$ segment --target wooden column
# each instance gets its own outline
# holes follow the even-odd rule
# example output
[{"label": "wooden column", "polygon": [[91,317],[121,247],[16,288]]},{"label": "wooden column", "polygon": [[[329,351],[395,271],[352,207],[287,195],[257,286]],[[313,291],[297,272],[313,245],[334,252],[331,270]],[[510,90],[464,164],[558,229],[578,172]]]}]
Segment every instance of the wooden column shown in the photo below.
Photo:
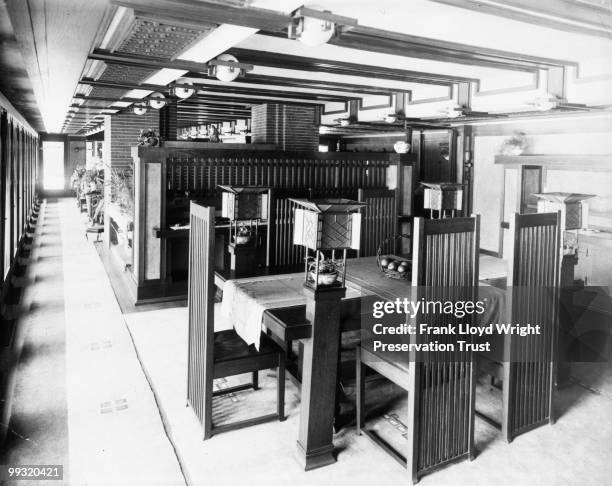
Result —
[{"label": "wooden column", "polygon": [[306,309],[306,317],[312,324],[312,337],[303,341],[303,364],[301,405],[298,447],[300,458],[306,471],[331,464],[335,462],[333,439],[333,427],[340,331],[340,300],[345,296],[346,288],[337,288],[313,290],[305,287],[304,291],[307,298]]}]

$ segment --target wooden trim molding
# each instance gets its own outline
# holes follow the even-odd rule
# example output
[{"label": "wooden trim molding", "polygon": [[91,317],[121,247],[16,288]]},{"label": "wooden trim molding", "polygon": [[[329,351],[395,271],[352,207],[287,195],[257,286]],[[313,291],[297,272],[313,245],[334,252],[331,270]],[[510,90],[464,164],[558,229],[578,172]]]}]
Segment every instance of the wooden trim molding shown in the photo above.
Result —
[{"label": "wooden trim molding", "polygon": [[364,106],[363,102],[363,98],[359,98],[358,101],[358,110],[361,111],[380,109],[393,107],[393,95],[388,95],[388,103],[368,106]]},{"label": "wooden trim molding", "polygon": [[474,87],[473,96],[485,96],[506,94],[515,93],[533,90],[536,90],[540,84],[540,71],[538,70],[531,73],[533,77],[533,82],[527,85],[520,86],[507,88],[500,88],[488,90],[481,90],[481,81],[474,83]]},{"label": "wooden trim molding", "polygon": [[327,104],[323,105],[323,110],[322,114],[325,115],[329,115],[347,113],[348,111],[348,103],[346,100],[344,103],[343,101],[344,109],[340,110],[337,110],[327,111]]},{"label": "wooden trim molding", "polygon": [[504,165],[508,168],[519,168],[525,165],[538,166],[559,170],[588,171],[612,171],[612,154],[601,155],[585,154],[548,154],[544,155],[521,155],[517,156],[505,155],[497,155],[494,163]]},{"label": "wooden trim molding", "polygon": [[436,102],[451,101],[454,95],[454,85],[447,85],[448,92],[448,96],[439,97],[427,98],[415,100],[412,99],[412,92],[409,96],[406,104],[411,105],[424,104]]}]

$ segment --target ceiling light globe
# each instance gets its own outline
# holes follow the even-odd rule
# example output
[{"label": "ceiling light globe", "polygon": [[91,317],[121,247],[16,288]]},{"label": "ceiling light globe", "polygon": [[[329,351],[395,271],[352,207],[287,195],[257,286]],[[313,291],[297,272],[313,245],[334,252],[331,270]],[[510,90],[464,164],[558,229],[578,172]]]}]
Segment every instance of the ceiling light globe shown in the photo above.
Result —
[{"label": "ceiling light globe", "polygon": [[195,93],[195,90],[192,85],[189,81],[182,79],[177,80],[173,89],[174,95],[182,99],[187,99]]},{"label": "ceiling light globe", "polygon": [[[240,72],[240,68],[234,68],[229,66],[221,65],[215,65],[215,75],[220,81],[227,82],[232,82],[239,76]],[[223,54],[219,56],[218,55],[217,60],[221,61],[230,62],[238,62],[237,58],[232,55],[228,54]]]},{"label": "ceiling light globe", "polygon": [[334,34],[335,28],[333,23],[320,19],[309,17],[304,17],[303,20],[302,30],[299,37],[300,42],[311,47],[321,45],[329,41]]},{"label": "ceiling light globe", "polygon": [[165,97],[162,93],[156,92],[150,96],[149,101],[149,106],[154,109],[158,110],[164,107],[167,103]]},{"label": "ceiling light globe", "polygon": [[146,114],[148,110],[147,106],[143,103],[133,105],[132,111],[137,115],[142,115]]}]

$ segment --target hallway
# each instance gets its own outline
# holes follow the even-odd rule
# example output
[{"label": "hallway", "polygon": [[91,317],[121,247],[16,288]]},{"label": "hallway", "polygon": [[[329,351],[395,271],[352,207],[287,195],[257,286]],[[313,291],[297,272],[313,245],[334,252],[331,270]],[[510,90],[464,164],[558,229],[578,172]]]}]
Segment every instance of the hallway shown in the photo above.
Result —
[{"label": "hallway", "polygon": [[51,464],[64,466],[64,484],[83,485],[90,484],[134,484],[139,477],[147,476],[147,483],[168,486],[185,484],[175,453],[166,435],[153,395],[141,367],[117,303],[93,243],[84,238],[84,222],[72,199],[58,199],[43,204],[35,235],[27,276],[30,307],[21,320],[19,332],[26,337],[17,370],[12,419],[2,464]]}]

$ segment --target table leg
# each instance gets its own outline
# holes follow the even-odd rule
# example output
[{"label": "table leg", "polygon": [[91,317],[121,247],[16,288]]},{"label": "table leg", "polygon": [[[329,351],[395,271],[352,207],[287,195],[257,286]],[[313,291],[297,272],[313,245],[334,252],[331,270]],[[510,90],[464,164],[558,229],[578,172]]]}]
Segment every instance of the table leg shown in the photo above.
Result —
[{"label": "table leg", "polygon": [[303,360],[300,419],[298,446],[299,454],[305,471],[335,463],[333,440],[333,427],[335,411],[337,371],[339,347],[340,325],[340,300],[345,294],[345,288],[335,288],[315,291],[305,288],[307,297],[306,318],[312,322],[312,337],[303,341]]}]

